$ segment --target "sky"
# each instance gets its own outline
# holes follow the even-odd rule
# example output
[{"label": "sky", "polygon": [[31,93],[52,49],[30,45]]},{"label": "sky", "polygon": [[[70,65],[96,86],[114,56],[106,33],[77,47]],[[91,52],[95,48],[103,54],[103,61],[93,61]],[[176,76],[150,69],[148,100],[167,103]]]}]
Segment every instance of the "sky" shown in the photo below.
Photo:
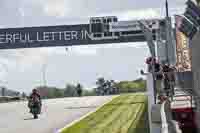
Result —
[{"label": "sky", "polygon": [[[106,79],[113,79],[117,81],[124,80],[133,80],[140,77],[139,71],[146,68],[145,63],[144,65],[145,58],[149,56],[149,52],[147,47],[146,42],[138,43],[103,44],[99,45],[83,46],[70,47],[67,51],[65,47],[39,48],[8,50],[0,50],[0,86],[5,86],[13,90],[29,92],[36,86],[44,85],[44,81],[42,75],[43,70],[45,70],[46,80],[48,86],[55,86],[63,88],[65,87],[66,83],[75,83],[80,82],[87,88],[93,87],[97,78],[102,76]],[[0,13],[1,19],[0,24],[0,28],[43,26],[58,25],[77,24],[88,23],[90,17],[99,16],[107,16],[113,15],[118,17],[119,21],[128,20],[159,18],[165,16],[165,0],[119,0],[42,0],[0,0]],[[184,12],[185,4],[186,0],[169,0],[169,11],[170,15],[181,14]]]}]

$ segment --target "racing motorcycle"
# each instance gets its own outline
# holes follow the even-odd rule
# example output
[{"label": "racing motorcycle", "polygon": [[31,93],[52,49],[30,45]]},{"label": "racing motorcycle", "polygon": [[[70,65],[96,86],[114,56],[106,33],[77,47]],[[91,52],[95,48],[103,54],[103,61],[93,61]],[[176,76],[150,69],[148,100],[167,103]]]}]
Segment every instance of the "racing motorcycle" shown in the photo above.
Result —
[{"label": "racing motorcycle", "polygon": [[34,119],[37,119],[39,114],[41,113],[41,105],[42,105],[40,100],[37,98],[30,98],[28,102],[28,106],[30,109],[30,113],[33,114]]}]

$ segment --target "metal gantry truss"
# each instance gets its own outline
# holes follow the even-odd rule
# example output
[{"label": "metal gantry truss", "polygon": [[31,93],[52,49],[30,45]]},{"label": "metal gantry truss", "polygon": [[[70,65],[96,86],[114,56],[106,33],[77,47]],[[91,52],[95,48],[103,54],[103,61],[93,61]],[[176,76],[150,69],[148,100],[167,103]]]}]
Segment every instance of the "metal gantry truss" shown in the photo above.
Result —
[{"label": "metal gantry truss", "polygon": [[156,55],[155,48],[155,44],[153,40],[153,34],[150,28],[149,28],[145,25],[144,21],[138,21],[139,24],[143,32],[147,42],[148,47],[150,51],[152,57],[155,57]]}]

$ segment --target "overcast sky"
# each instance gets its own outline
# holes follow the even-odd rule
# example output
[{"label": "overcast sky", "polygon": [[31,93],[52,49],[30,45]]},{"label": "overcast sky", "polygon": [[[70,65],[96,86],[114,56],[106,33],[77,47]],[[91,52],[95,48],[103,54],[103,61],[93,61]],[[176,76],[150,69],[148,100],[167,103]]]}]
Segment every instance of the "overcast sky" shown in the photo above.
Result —
[{"label": "overcast sky", "polygon": [[[67,52],[64,47],[26,49],[8,50],[0,50],[0,80],[4,82],[0,84],[6,86],[11,89],[28,92],[34,87],[39,85],[43,85],[42,72],[43,64],[46,64],[46,73],[47,85],[51,86],[64,87],[66,83],[72,83],[81,82],[86,87],[91,87],[95,85],[95,81],[100,75],[107,79],[122,80],[133,80],[140,76],[139,74],[139,70],[145,67],[144,60],[149,54],[145,41],[144,43],[135,43],[113,44],[73,47],[69,48]],[[41,26],[54,25],[73,24],[88,23],[90,16],[102,16],[113,15],[117,16],[119,20],[127,20],[155,18],[159,18],[165,16],[165,11],[164,6],[165,0],[106,0],[0,0],[0,13],[1,19],[0,24],[0,28],[19,27]],[[185,0],[169,0],[170,15],[179,14],[183,13]]]}]

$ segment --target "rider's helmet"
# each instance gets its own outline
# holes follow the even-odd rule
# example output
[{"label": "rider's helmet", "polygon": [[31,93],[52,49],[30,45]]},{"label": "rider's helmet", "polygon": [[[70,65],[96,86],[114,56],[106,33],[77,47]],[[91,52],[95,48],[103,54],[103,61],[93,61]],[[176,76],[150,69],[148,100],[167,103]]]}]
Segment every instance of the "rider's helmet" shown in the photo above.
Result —
[{"label": "rider's helmet", "polygon": [[38,92],[37,89],[33,89],[32,92],[33,93],[37,93]]},{"label": "rider's helmet", "polygon": [[39,102],[40,101],[38,95],[38,90],[37,89],[33,89],[32,92],[32,98],[33,102]]}]

